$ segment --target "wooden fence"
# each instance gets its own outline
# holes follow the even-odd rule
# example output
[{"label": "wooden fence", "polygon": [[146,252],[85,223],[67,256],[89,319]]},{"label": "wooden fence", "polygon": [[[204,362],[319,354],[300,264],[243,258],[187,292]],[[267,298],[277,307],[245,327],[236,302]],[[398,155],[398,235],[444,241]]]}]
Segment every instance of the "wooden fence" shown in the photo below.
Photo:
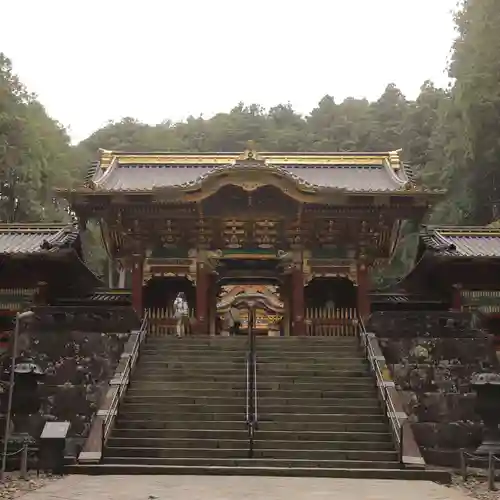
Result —
[{"label": "wooden fence", "polygon": [[[148,321],[148,336],[158,336],[175,335],[176,325],[177,321],[174,316],[173,304],[172,306],[164,308],[151,308],[145,309],[145,315],[147,315]],[[190,309],[190,319],[195,318],[195,314],[194,309]],[[190,321],[191,325],[192,321]]]},{"label": "wooden fence", "polygon": [[306,332],[308,336],[319,336],[342,337],[347,337],[356,336],[358,332],[358,327],[357,310],[354,308],[336,309],[321,307],[323,308],[308,308],[306,311]]},{"label": "wooden fence", "polygon": [[[306,334],[309,336],[325,336],[342,337],[357,336],[358,328],[357,312],[355,308],[336,309],[324,308],[308,308],[306,311]],[[176,320],[174,316],[173,306],[164,308],[152,308],[144,310],[148,318],[148,335],[153,336],[175,335]],[[195,318],[194,309],[190,311],[190,319]],[[273,317],[271,322],[276,322],[275,318]]]}]

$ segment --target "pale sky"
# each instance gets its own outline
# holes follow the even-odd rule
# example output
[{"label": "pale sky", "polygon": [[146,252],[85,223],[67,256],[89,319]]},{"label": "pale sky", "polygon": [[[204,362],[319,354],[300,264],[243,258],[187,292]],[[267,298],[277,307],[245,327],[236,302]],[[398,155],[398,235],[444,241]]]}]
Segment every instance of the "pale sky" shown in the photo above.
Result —
[{"label": "pale sky", "polygon": [[240,101],[270,106],[290,101],[298,112],[307,114],[326,93],[340,100],[349,96],[376,99],[388,83],[395,82],[409,98],[414,98],[424,80],[431,79],[438,85],[447,85],[445,69],[455,34],[451,13],[457,0],[253,0],[249,2],[234,0],[2,0],[0,4],[2,23],[0,31],[0,50],[12,59],[15,71],[30,90],[37,94],[51,116],[67,126],[74,141],[79,141],[110,120],[130,116],[149,123],[157,123],[166,119],[181,120],[190,115],[209,117],[218,111],[228,111]]}]

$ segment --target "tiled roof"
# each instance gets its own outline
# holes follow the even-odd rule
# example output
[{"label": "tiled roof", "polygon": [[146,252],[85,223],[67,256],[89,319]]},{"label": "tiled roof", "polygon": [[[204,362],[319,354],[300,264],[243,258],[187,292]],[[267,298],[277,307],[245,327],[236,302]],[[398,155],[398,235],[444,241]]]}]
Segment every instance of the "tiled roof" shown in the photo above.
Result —
[{"label": "tiled roof", "polygon": [[500,258],[500,229],[487,227],[477,226],[435,227],[429,226],[424,228],[421,236],[422,240],[426,247],[436,252],[440,255],[451,257],[455,257],[496,258]]},{"label": "tiled roof", "polygon": [[[383,166],[363,166],[349,165],[333,166],[329,165],[319,166],[310,167],[298,166],[287,166],[282,170],[294,177],[300,183],[311,186],[328,187],[343,189],[351,191],[394,191],[402,188],[402,182],[394,177],[390,177]],[[156,188],[194,184],[216,171],[213,166],[151,165],[118,165],[99,185],[99,189],[115,191],[140,190],[152,190]]]},{"label": "tiled roof", "polygon": [[25,254],[39,254],[49,252],[54,252],[64,248],[70,247],[78,237],[78,231],[74,226],[65,224],[0,224],[0,255]]},{"label": "tiled roof", "polygon": [[263,172],[270,172],[287,177],[305,188],[330,188],[356,192],[389,192],[405,190],[412,180],[408,166],[403,166],[395,153],[312,153],[304,154],[282,153],[263,153],[249,159],[242,159],[241,154],[233,153],[217,154],[161,153],[139,154],[133,153],[105,152],[98,167],[94,165],[89,173],[90,183],[97,191],[149,191],[160,188],[177,187],[186,188],[195,187],[213,175],[248,168],[262,168]]}]

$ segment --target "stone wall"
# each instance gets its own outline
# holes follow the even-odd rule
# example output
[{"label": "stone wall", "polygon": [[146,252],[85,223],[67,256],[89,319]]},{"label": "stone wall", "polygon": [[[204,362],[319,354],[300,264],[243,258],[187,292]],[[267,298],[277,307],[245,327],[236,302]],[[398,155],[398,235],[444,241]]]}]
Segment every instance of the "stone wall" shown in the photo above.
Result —
[{"label": "stone wall", "polygon": [[367,325],[367,329],[376,333],[396,386],[400,393],[411,422],[416,439],[427,462],[437,465],[458,465],[458,449],[463,448],[473,450],[478,446],[481,436],[481,423],[474,411],[475,395],[471,389],[470,380],[474,373],[482,371],[498,371],[498,361],[495,354],[492,337],[479,328],[471,314],[447,312],[404,312],[377,312],[372,315]]},{"label": "stone wall", "polygon": [[[101,324],[104,328],[97,330],[100,322],[93,316],[95,331],[87,331],[88,322],[75,320],[74,315],[70,315],[68,321],[60,320],[55,328],[46,316],[38,317],[22,331],[19,337],[19,351],[18,363],[27,360],[39,366],[44,374],[38,378],[38,400],[23,387],[22,375],[16,375],[16,389],[14,393],[13,430],[14,434],[27,433],[36,438],[40,435],[46,421],[67,420],[71,422],[70,434],[73,445],[80,445],[88,433],[92,419],[96,411],[103,392],[117,365],[130,331],[137,326],[137,321],[132,321],[129,329],[124,321],[113,324],[108,321]],[[1,378],[3,385],[3,393],[0,397],[0,413],[4,414],[7,404],[7,385],[10,369],[10,352],[4,352],[1,361],[3,367]],[[0,422],[2,435],[4,422]],[[57,314],[61,314],[60,307]]]}]

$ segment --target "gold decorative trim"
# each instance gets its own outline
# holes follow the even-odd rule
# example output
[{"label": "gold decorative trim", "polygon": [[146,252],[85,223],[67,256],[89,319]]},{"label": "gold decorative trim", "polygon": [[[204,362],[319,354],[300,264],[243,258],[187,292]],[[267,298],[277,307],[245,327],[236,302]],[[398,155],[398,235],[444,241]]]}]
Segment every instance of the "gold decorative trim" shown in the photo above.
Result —
[{"label": "gold decorative trim", "polygon": [[[238,161],[245,160],[265,161],[269,165],[360,165],[383,166],[384,160],[388,161],[389,153],[384,153],[369,155],[348,155],[344,154],[314,155],[308,155],[307,153],[299,155],[278,155],[270,153],[258,153],[254,151],[248,150],[241,155],[229,154],[208,154],[194,155],[172,154],[145,155],[123,154],[117,153],[116,157],[120,165],[136,164],[153,165],[158,165],[162,164],[169,165],[177,164],[182,165],[221,165],[230,164]],[[248,155],[250,154],[256,155],[251,158]],[[113,157],[109,157],[110,164]]]}]

